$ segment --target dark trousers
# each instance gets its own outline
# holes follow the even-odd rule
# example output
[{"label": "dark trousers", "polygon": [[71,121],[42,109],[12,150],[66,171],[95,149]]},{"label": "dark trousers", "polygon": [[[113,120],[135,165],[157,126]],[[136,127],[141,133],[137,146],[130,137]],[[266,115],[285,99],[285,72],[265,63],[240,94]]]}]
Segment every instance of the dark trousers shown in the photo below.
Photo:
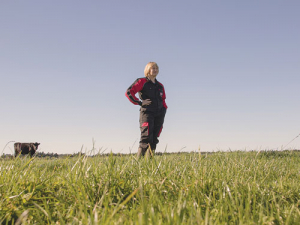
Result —
[{"label": "dark trousers", "polygon": [[141,111],[140,114],[140,126],[141,134],[140,143],[139,147],[142,149],[143,153],[145,153],[149,145],[153,151],[156,149],[156,146],[159,141],[158,138],[159,137],[162,130],[165,116],[166,112],[166,108],[164,108],[158,112],[149,112]]}]

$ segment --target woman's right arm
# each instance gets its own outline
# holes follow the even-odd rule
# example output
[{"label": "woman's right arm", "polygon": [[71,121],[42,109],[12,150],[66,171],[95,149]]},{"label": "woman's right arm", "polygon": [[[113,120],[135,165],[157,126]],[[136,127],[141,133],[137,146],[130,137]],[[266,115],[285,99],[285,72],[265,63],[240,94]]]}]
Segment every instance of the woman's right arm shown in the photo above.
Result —
[{"label": "woman's right arm", "polygon": [[126,96],[129,100],[131,102],[135,105],[139,105],[142,106],[143,102],[142,102],[135,96],[137,92],[141,91],[143,88],[143,87],[147,80],[146,78],[138,78],[127,90],[125,94]]}]

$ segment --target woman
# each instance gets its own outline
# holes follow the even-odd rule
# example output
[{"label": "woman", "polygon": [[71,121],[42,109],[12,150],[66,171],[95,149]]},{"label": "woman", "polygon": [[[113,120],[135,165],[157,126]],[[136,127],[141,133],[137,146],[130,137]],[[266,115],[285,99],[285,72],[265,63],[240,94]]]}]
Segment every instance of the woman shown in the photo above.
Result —
[{"label": "woman", "polygon": [[[159,70],[157,63],[153,62],[149,62],[146,66],[144,72],[146,78],[139,78],[127,89],[126,94],[127,97],[133,104],[141,106],[140,111],[140,123],[141,135],[138,152],[138,157],[144,156],[148,149],[150,149],[150,154],[154,153],[156,146],[159,141],[158,138],[162,130],[167,107],[165,101],[166,97],[164,87],[161,83],[156,80]],[[139,100],[135,95],[137,92],[139,95]]]}]

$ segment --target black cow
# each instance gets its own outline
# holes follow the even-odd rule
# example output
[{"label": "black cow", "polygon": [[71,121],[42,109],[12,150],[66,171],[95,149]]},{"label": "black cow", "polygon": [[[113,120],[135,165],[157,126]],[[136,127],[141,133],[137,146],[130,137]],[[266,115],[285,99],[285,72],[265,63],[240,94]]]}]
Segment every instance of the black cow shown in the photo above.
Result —
[{"label": "black cow", "polygon": [[38,145],[40,145],[40,143],[22,143],[18,142],[14,144],[15,153],[15,157],[16,157],[20,154],[24,155],[29,154],[31,158],[33,156],[38,148]]}]

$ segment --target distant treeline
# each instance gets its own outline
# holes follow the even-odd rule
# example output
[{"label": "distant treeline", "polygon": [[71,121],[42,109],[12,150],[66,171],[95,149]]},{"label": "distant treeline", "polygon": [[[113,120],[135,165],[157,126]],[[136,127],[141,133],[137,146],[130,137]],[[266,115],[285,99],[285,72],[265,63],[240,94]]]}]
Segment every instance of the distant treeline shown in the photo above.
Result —
[{"label": "distant treeline", "polygon": [[[71,154],[63,154],[53,153],[37,152],[34,156],[34,157],[41,158],[65,158],[82,156],[93,157],[99,157],[118,156],[125,156],[136,155],[136,153],[100,153],[91,155],[80,152],[75,153]],[[189,152],[155,152],[155,155],[163,155],[182,154],[199,154],[199,152],[197,151],[193,151]],[[280,151],[276,150],[268,150],[260,151],[261,152],[267,153],[268,155],[277,154],[288,151],[289,152],[299,152],[300,150],[295,149],[293,150],[284,150]],[[14,155],[8,154],[3,154],[0,158],[5,159],[14,158]],[[202,156],[203,155],[217,153],[215,152],[200,152]],[[259,152],[259,151],[251,150],[257,152]],[[231,152],[236,152],[234,151],[228,151]],[[23,157],[25,156],[20,156]]]},{"label": "distant treeline", "polygon": [[[41,158],[64,158],[81,156],[96,157],[118,156],[125,156],[136,155],[136,153],[100,153],[91,155],[79,152],[71,154],[62,154],[54,153],[36,152],[36,154],[34,154],[34,157]],[[193,152],[156,152],[155,155],[172,154],[185,154],[198,153],[200,152],[195,152],[191,151]],[[14,158],[14,155],[10,154],[3,154],[0,158]],[[209,154],[213,152],[211,152],[201,152],[201,154]],[[25,157],[23,156],[21,155],[21,157]]]}]

